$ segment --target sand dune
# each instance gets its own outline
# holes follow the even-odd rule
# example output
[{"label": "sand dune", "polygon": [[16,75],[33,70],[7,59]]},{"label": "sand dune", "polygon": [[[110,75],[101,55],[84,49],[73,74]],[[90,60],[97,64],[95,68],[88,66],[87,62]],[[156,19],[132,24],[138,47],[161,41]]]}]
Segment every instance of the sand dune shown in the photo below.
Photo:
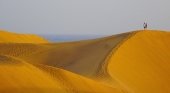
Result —
[{"label": "sand dune", "polygon": [[48,92],[52,93],[57,92],[63,93],[67,93],[66,91],[62,89],[58,83],[59,82],[55,82],[51,77],[44,73],[40,70],[32,66],[27,63],[13,57],[1,55],[0,58],[0,92],[3,93],[50,93]]},{"label": "sand dune", "polygon": [[[20,41],[16,40],[15,42],[9,43],[11,38],[9,38],[6,42],[6,38],[0,39],[2,41],[4,41],[0,43],[0,73],[0,81],[5,86],[0,86],[0,91],[7,92],[11,92],[8,88],[17,92],[22,92],[26,89],[30,92],[40,93],[43,92],[78,93],[169,93],[170,79],[169,80],[170,67],[169,63],[170,53],[170,32],[149,30],[147,31],[138,31],[130,32],[92,40],[88,40],[72,42],[60,43],[45,43],[49,41],[42,41],[39,39],[35,42],[23,36],[26,40]],[[14,77],[11,79],[6,77],[10,77]],[[11,34],[15,37],[16,38],[15,34]],[[2,79],[7,81],[1,81]]]},{"label": "sand dune", "polygon": [[154,31],[142,31],[137,33],[132,37],[122,44],[112,56],[109,63],[108,68],[109,74],[113,77],[115,78],[125,87],[132,93],[170,93],[170,87],[169,89],[170,83],[170,33],[168,32]]},{"label": "sand dune", "polygon": [[47,43],[47,40],[44,39],[36,35],[30,34],[19,34],[8,32],[4,30],[0,30],[0,43]]},{"label": "sand dune", "polygon": [[121,42],[127,39],[132,34],[128,33],[124,33],[126,34],[122,34],[103,38],[99,39],[83,41],[79,42],[57,43],[49,44],[34,44],[16,43],[0,44],[0,54],[4,55],[8,55],[16,57],[21,58],[21,59],[33,64],[42,64],[60,68],[70,71],[77,74],[82,75],[91,79],[103,82],[104,83],[108,83],[114,86],[115,87],[119,86],[115,80],[113,84],[110,80],[106,71],[107,57],[110,52],[115,47]]},{"label": "sand dune", "polygon": [[[0,55],[0,84],[1,82],[0,88],[0,92],[3,93],[108,93],[112,92],[117,93],[123,93],[120,89],[112,88],[113,87],[108,87],[96,82],[89,79],[84,78],[75,74],[60,69],[49,67],[42,65],[37,65],[36,67],[13,57],[8,56],[4,56]],[[37,69],[40,68],[44,70]],[[95,89],[98,88],[98,90]]]},{"label": "sand dune", "polygon": [[[102,71],[104,67],[102,67],[105,62],[104,62],[107,58],[107,57],[110,52],[115,47],[122,41],[127,39],[131,34],[130,33],[127,33],[123,34],[112,36],[94,40],[91,40],[76,42],[60,43],[46,44],[0,44],[1,55],[2,54],[6,54],[12,56],[16,56],[28,61],[29,62],[35,62],[51,66],[62,68],[78,74],[86,76],[91,77],[101,76],[103,72],[104,71]],[[20,52],[15,52],[18,51]]]},{"label": "sand dune", "polygon": [[65,70],[54,67],[43,65],[36,65],[36,67],[41,69],[46,72],[51,76],[57,81],[61,83],[61,86],[65,88],[65,90],[70,91],[68,92],[79,93],[128,93],[124,90],[122,90],[114,87],[110,87],[99,82],[97,82],[94,80],[89,79],[79,75],[69,72]]}]

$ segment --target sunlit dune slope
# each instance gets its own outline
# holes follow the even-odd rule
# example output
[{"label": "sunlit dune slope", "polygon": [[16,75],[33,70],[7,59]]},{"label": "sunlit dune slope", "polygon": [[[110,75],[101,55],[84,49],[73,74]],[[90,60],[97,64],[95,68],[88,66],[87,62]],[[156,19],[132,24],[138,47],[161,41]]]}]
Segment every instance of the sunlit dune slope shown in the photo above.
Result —
[{"label": "sunlit dune slope", "polygon": [[30,34],[21,34],[13,33],[2,30],[0,30],[0,43],[47,43],[48,41],[43,38],[36,35]]},{"label": "sunlit dune slope", "polygon": [[64,90],[60,87],[59,83],[54,81],[51,77],[39,70],[39,69],[32,66],[20,60],[13,57],[6,56],[0,55],[0,93],[53,93],[55,92],[66,93],[65,90]]},{"label": "sunlit dune slope", "polygon": [[70,72],[55,68],[47,67],[43,65],[34,67],[34,66],[27,63],[23,61],[13,57],[0,55],[0,92],[3,93],[123,93],[123,91],[119,89],[108,87],[96,82],[89,79],[84,78],[78,75],[71,73]]},{"label": "sunlit dune slope", "polygon": [[169,32],[157,31],[140,31],[123,43],[118,47],[117,48],[116,52],[114,52],[110,58],[108,66],[108,71],[112,78],[114,78],[123,86],[129,91],[132,93],[170,93],[170,34]]}]

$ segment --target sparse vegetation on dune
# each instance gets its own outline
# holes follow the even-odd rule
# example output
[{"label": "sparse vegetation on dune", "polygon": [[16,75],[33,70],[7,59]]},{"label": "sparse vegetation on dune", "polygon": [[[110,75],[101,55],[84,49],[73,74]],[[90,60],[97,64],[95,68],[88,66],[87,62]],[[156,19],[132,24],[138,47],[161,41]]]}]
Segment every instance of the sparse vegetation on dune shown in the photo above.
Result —
[{"label": "sparse vegetation on dune", "polygon": [[[60,43],[49,43],[41,37],[35,36],[37,38],[30,38],[33,36],[21,35],[10,33],[9,38],[0,36],[0,54],[0,92],[7,93],[21,93],[25,92],[30,93],[84,93],[169,93],[170,79],[169,81],[170,66],[168,61],[170,60],[170,33],[162,31],[152,31],[147,30],[143,31],[136,31],[92,40],[88,40],[72,42]],[[6,35],[10,32],[0,32]],[[22,41],[17,39],[20,39],[23,38]]]}]

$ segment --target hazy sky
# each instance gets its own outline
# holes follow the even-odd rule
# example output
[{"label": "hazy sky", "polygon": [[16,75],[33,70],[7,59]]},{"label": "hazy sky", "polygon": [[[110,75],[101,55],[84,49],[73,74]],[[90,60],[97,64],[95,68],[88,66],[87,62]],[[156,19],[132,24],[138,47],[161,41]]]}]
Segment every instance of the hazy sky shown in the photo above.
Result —
[{"label": "hazy sky", "polygon": [[143,23],[146,20],[150,29],[155,29],[170,30],[170,0],[0,0],[0,28],[5,29],[10,31],[26,33],[49,34],[78,34],[76,35],[83,34],[92,34],[103,35],[107,34],[108,35],[118,33],[125,32],[138,29],[142,29]]}]

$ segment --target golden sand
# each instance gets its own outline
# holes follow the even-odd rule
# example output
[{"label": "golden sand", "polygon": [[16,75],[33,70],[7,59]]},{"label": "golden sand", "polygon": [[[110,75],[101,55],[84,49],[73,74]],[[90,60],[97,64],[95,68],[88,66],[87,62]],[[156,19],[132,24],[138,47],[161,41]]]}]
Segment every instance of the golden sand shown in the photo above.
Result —
[{"label": "golden sand", "polygon": [[169,32],[155,31],[140,31],[130,38],[119,47],[118,47],[117,51],[113,54],[110,60],[108,67],[109,74],[119,82],[132,93],[170,93],[170,87],[169,89],[170,83],[170,34]]},{"label": "golden sand", "polygon": [[148,30],[146,31],[135,31],[92,40],[88,40],[72,42],[60,43],[48,43],[48,41],[38,36],[32,35],[26,35],[18,34],[7,32],[0,32],[0,86],[0,92],[5,93],[61,93],[170,93],[170,66],[168,61],[170,60],[170,32],[160,31]]}]

